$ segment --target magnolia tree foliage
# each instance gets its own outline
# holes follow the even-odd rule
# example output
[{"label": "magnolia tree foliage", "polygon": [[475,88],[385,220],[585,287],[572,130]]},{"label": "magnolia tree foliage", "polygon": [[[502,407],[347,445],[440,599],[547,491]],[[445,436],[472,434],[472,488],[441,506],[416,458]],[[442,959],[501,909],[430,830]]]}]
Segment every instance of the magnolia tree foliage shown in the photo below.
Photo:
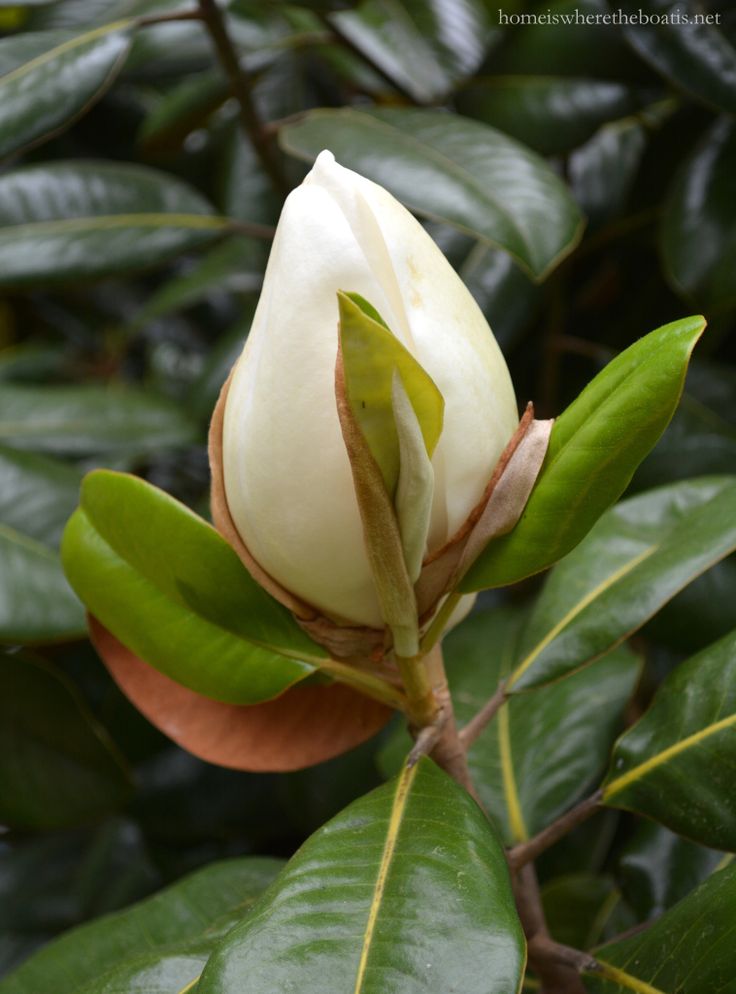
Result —
[{"label": "magnolia tree foliage", "polygon": [[0,994],[323,994],[514,994],[696,994],[735,990],[736,842],[736,380],[733,369],[736,136],[736,19],[728,4],[623,3],[613,24],[604,0],[494,6],[479,0],[291,4],[242,0],[20,0],[0,7],[0,971]]}]

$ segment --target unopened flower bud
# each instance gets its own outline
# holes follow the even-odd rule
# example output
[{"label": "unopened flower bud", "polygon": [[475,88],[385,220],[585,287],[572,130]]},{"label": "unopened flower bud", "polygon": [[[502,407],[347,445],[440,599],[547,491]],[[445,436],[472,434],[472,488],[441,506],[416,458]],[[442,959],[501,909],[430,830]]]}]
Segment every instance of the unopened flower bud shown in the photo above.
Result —
[{"label": "unopened flower bud", "polygon": [[[407,545],[425,544],[420,554],[410,553],[409,573],[456,534],[481,499],[493,470],[518,423],[514,392],[502,354],[477,304],[423,227],[386,190],[336,163],[330,152],[323,152],[302,185],[288,197],[279,223],[251,331],[227,388],[222,435],[222,471],[228,512],[249,555],[275,583],[331,620],[382,629],[385,619],[368,550],[353,475],[336,402],[335,373],[338,345],[339,291],[345,308],[356,300],[371,310],[422,369],[444,403],[439,436],[428,451],[431,499],[424,509],[427,527],[418,531],[411,512],[398,515]],[[414,423],[411,388],[400,371],[387,381],[385,396],[402,422],[400,446],[403,457],[422,428],[420,410]]]}]

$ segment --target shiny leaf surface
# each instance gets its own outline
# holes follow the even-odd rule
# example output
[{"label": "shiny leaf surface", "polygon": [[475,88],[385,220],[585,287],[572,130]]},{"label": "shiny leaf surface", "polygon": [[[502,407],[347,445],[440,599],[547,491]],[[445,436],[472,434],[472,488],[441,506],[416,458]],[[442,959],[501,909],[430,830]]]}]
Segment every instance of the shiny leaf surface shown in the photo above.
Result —
[{"label": "shiny leaf surface", "polygon": [[695,151],[683,164],[668,195],[661,230],[661,243],[666,270],[673,285],[686,296],[700,301],[709,308],[722,309],[736,306],[733,272],[736,267],[736,238],[733,233],[736,222],[736,202],[733,196],[733,176],[736,169],[736,124],[722,117],[709,130]]},{"label": "shiny leaf surface", "polygon": [[121,457],[138,458],[165,448],[173,448],[191,443],[197,438],[195,428],[185,412],[166,399],[145,390],[116,386],[105,388],[92,385],[44,387],[4,384],[0,396],[0,442],[18,449],[56,455]]},{"label": "shiny leaf surface", "polygon": [[714,874],[693,893],[684,899],[641,934],[604,946],[594,952],[601,966],[600,974],[585,974],[585,983],[591,994],[626,994],[631,991],[641,994],[701,994],[718,991],[722,994],[732,994],[736,989],[736,944],[728,940],[733,930],[733,910],[736,903],[736,866],[732,865]]},{"label": "shiny leaf surface", "polygon": [[216,942],[244,917],[257,897],[271,882],[281,867],[281,861],[267,858],[248,857],[214,863],[140,903],[73,930],[50,944],[0,983],[0,994],[91,994],[142,991],[176,994],[198,976]]},{"label": "shiny leaf surface", "polygon": [[483,58],[485,47],[491,35],[491,20],[484,4],[476,0],[445,0],[443,4],[427,3],[422,0],[364,0],[356,8],[337,12],[329,18],[331,24],[376,66],[380,68],[400,89],[419,102],[430,101],[443,97],[464,77],[475,70]]},{"label": "shiny leaf surface", "polygon": [[685,897],[709,876],[721,863],[724,858],[722,853],[696,844],[645,818],[637,827],[635,832],[626,844],[619,858],[617,874],[627,901],[636,912],[639,920],[657,917],[678,901]]},{"label": "shiny leaf surface", "polygon": [[6,173],[0,177],[0,285],[26,285],[92,277],[132,270],[153,264],[212,240],[225,231],[228,222],[215,214],[204,199],[178,179],[143,166],[79,161],[34,165]]},{"label": "shiny leaf surface", "polygon": [[[722,29],[722,14],[717,20],[711,12],[709,22],[703,16],[705,10],[691,1],[684,4],[669,0],[626,0],[621,5],[622,12],[639,14],[639,21],[623,27],[624,34],[637,53],[656,70],[678,88],[713,107],[736,114],[736,50]],[[698,24],[694,18],[699,13],[702,19]],[[683,19],[690,18],[690,24]]]},{"label": "shiny leaf surface", "polygon": [[340,164],[356,170],[384,186],[415,213],[448,222],[492,245],[505,249],[536,278],[543,279],[579,240],[583,220],[564,185],[538,155],[492,128],[472,120],[435,111],[386,108],[368,111],[349,109],[310,111],[301,121],[281,128],[280,139],[285,151],[311,162],[323,148],[331,148]]},{"label": "shiny leaf surface", "polygon": [[490,994],[506,994],[519,988],[524,965],[524,942],[514,905],[503,850],[483,815],[464,790],[425,758],[417,766],[348,807],[307,841],[243,923],[229,934],[210,959],[197,986],[198,994],[233,994],[247,989],[254,994],[297,989],[304,994],[322,994],[324,990],[369,994],[444,994],[453,988]]},{"label": "shiny leaf surface", "polygon": [[79,473],[60,462],[0,446],[0,642],[39,642],[81,634],[85,626],[82,606],[71,590],[64,576],[58,554],[58,545],[64,524],[76,506],[80,481]]},{"label": "shiny leaf surface", "polygon": [[552,573],[530,617],[509,682],[510,689],[517,690],[542,685],[584,665],[632,634],[677,592],[736,548],[736,523],[732,509],[736,506],[736,477],[717,477],[673,484],[630,499],[610,510],[579,547],[561,562]]},{"label": "shiny leaf surface", "polygon": [[554,423],[545,462],[521,519],[510,534],[490,542],[463,579],[462,590],[467,591],[509,584],[553,564],[578,544],[595,522],[624,490],[639,463],[658,440],[671,418],[680,397],[690,355],[706,324],[701,317],[693,317],[669,324],[640,339],[609,363]]},{"label": "shiny leaf surface", "polygon": [[[44,33],[45,50],[34,53],[34,57],[0,76],[0,158],[36,143],[66,127],[85,112],[97,101],[112,82],[124,59],[130,43],[130,22],[123,21],[78,35],[61,32]],[[8,64],[2,50],[16,45],[16,39],[6,39],[0,42],[0,67]]]},{"label": "shiny leaf surface", "polygon": [[589,79],[542,76],[494,76],[479,80],[462,91],[458,103],[461,112],[492,126],[544,154],[557,154],[576,147],[589,138],[600,125],[625,115],[635,109],[638,100],[631,88],[620,83]]},{"label": "shiny leaf surface", "polygon": [[130,785],[123,762],[104,730],[90,714],[73,687],[63,676],[42,662],[16,655],[0,655],[0,822],[17,829],[46,829],[83,823],[119,806],[127,799]]},{"label": "shiny leaf surface", "polygon": [[315,670],[305,659],[319,659],[324,653],[298,627],[290,613],[266,593],[249,575],[233,550],[211,526],[160,490],[130,475],[99,471],[88,475],[83,483],[80,506],[67,525],[61,554],[69,581],[87,607],[126,647],[166,675],[203,695],[234,704],[248,704],[273,698]]},{"label": "shiny leaf surface", "polygon": [[610,771],[603,786],[603,803],[645,814],[682,835],[708,846],[732,851],[736,849],[736,801],[732,787],[732,772],[736,757],[736,635],[735,631],[678,667],[662,685],[645,715],[619,739],[613,753]]}]

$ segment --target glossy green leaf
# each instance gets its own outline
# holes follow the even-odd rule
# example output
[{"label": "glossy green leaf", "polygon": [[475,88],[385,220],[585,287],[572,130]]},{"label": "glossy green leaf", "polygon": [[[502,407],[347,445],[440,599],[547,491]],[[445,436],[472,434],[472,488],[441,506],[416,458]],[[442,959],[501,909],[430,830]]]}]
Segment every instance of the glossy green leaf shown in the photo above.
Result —
[{"label": "glossy green leaf", "polygon": [[678,901],[685,897],[709,876],[725,859],[722,853],[696,844],[645,818],[638,825],[634,834],[627,842],[618,860],[617,876],[627,901],[635,910],[639,919],[655,918]]},{"label": "glossy green leaf", "polygon": [[736,169],[736,123],[721,117],[708,131],[699,145],[682,165],[667,197],[660,235],[666,272],[673,284],[680,292],[712,309],[724,309],[736,306],[736,289],[732,275],[736,266],[736,202],[733,196],[733,176]]},{"label": "glossy green leaf", "polygon": [[425,758],[415,767],[348,807],[307,841],[242,925],[231,931],[210,959],[197,986],[198,994],[237,994],[246,989],[255,994],[297,989],[304,994],[351,991],[355,994],[444,994],[453,989],[503,994],[519,989],[525,961],[524,941],[513,900],[503,850],[480,810],[459,786]]},{"label": "glossy green leaf", "polygon": [[153,106],[144,119],[138,134],[138,142],[148,156],[173,157],[179,152],[184,141],[192,131],[205,125],[212,114],[230,96],[226,77],[218,70],[208,70],[184,78],[182,82],[168,90]]},{"label": "glossy green leaf", "polygon": [[573,152],[568,159],[568,174],[573,195],[588,219],[590,227],[595,227],[621,214],[626,208],[631,190],[647,145],[647,129],[643,120],[636,116],[630,116],[604,125],[587,141]]},{"label": "glossy green leaf", "polygon": [[610,771],[603,786],[603,803],[645,814],[682,835],[713,848],[736,850],[736,799],[734,795],[732,773],[736,760],[736,635],[735,631],[679,666],[662,685],[645,715],[618,740],[613,753]]},{"label": "glossy green leaf", "polygon": [[544,161],[528,149],[494,129],[476,121],[431,110],[385,108],[367,111],[348,109],[310,111],[299,122],[282,127],[279,138],[285,151],[311,162],[323,148],[330,148],[339,162],[381,184],[416,213],[448,223],[510,253],[533,276],[541,280],[576,246],[582,231],[582,218],[565,186]]},{"label": "glossy green leaf", "polygon": [[621,894],[612,878],[583,872],[554,878],[541,888],[541,898],[550,933],[555,941],[579,949],[586,950],[636,924],[632,911],[623,903]]},{"label": "glossy green leaf", "polygon": [[0,655],[0,822],[17,829],[56,828],[85,822],[121,805],[129,795],[130,783],[123,762],[104,730],[90,714],[70,682],[45,663],[16,655]]},{"label": "glossy green leaf", "polygon": [[[625,13],[636,13],[639,22],[622,26],[625,37],[641,57],[670,82],[680,89],[713,107],[736,114],[736,49],[722,30],[722,15],[716,20],[713,13],[692,2],[680,3],[675,0],[624,0],[620,9]],[[702,19],[698,24],[694,15],[700,15]],[[690,23],[683,22],[683,17],[690,17]],[[643,23],[642,13],[650,19]],[[710,21],[704,20],[707,13]]]},{"label": "glossy green leaf", "polygon": [[0,285],[28,285],[117,274],[154,264],[217,238],[227,229],[227,220],[215,215],[208,202],[177,178],[139,165],[80,161],[33,165],[0,175]]},{"label": "glossy green leaf", "polygon": [[594,952],[601,967],[599,972],[585,975],[586,988],[593,994],[626,994],[631,991],[641,994],[716,994],[732,994],[736,987],[736,945],[731,941],[736,903],[736,866],[732,865],[714,874],[692,894],[685,898],[642,933],[607,945]]},{"label": "glossy green leaf", "polygon": [[442,98],[459,82],[477,68],[483,58],[492,30],[488,10],[480,0],[450,0],[441,7],[418,0],[364,0],[357,7],[332,14],[329,19],[340,35],[386,74],[400,90],[418,102],[428,102]]},{"label": "glossy green leaf", "polygon": [[191,444],[197,437],[196,429],[185,412],[166,399],[146,391],[115,386],[104,388],[90,385],[74,386],[27,386],[4,384],[0,396],[0,442],[26,451],[82,457],[92,455],[137,458],[169,448]]},{"label": "glossy green leaf", "polygon": [[[211,301],[215,295],[220,298],[229,293],[244,294],[256,292],[261,287],[268,251],[267,243],[248,238],[235,237],[213,247],[194,263],[163,284],[150,298],[136,317],[134,324],[139,325],[157,318]],[[244,341],[247,326],[241,334]]]},{"label": "glossy green leaf", "polygon": [[435,383],[412,355],[391,332],[371,305],[355,294],[339,292],[340,337],[347,395],[353,414],[380,469],[389,495],[393,497],[399,477],[399,442],[392,401],[394,371],[398,372],[421,428],[427,452],[431,457],[442,430],[444,400]]},{"label": "glossy green leaf", "polygon": [[[620,727],[623,710],[635,686],[640,670],[638,659],[626,647],[613,652],[589,668],[540,691],[511,698],[473,744],[469,754],[470,769],[481,798],[507,844],[525,840],[573,805],[603,772],[612,743]],[[448,635],[443,644],[447,671],[459,724],[466,724],[495,692],[499,681],[509,671],[516,656],[516,647],[527,613],[506,609],[476,612]],[[383,769],[394,769],[409,746],[408,734],[401,728],[382,755]],[[558,734],[564,724],[565,735]]]},{"label": "glossy green leaf", "polygon": [[544,154],[557,154],[576,147],[589,138],[600,125],[630,113],[639,103],[632,88],[622,83],[592,79],[516,74],[487,77],[477,80],[461,92],[458,103],[460,112],[492,126]]},{"label": "glossy green leaf", "polygon": [[[48,48],[12,71],[0,76],[0,158],[40,141],[62,130],[87,111],[102,95],[112,82],[123,62],[130,43],[131,21],[122,21],[75,36],[62,31],[46,38]],[[15,38],[0,41],[0,66],[5,62],[1,49],[15,44]]]},{"label": "glossy green leaf", "polygon": [[140,903],[73,930],[50,944],[0,983],[0,994],[106,994],[138,991],[177,994],[198,976],[210,952],[220,938],[244,917],[258,896],[271,882],[281,867],[281,860],[248,857],[213,863]]},{"label": "glossy green leaf", "polygon": [[680,397],[690,355],[706,324],[701,317],[693,317],[666,325],[636,342],[605,367],[555,422],[543,468],[521,518],[511,533],[489,543],[463,579],[462,590],[470,591],[512,583],[551,565],[576,546],[606,509],[620,496],[640,462],[658,440],[671,418]]},{"label": "glossy green leaf", "polygon": [[58,554],[58,545],[65,522],[76,506],[81,478],[77,471],[57,461],[0,446],[0,642],[38,642],[70,637],[85,632],[83,607],[71,590],[64,576]]},{"label": "glossy green leaf", "polygon": [[70,583],[86,606],[116,637],[141,658],[180,683],[210,698],[245,705],[273,698],[314,671],[314,663],[325,655],[300,629],[290,614],[252,579],[233,550],[210,525],[162,491],[133,476],[105,471],[88,474],[83,483],[80,506],[67,526],[62,545],[64,567]]},{"label": "glossy green leaf", "polygon": [[586,664],[633,633],[682,588],[736,548],[736,522],[733,511],[736,501],[736,477],[719,477],[673,484],[624,501],[608,512],[581,545],[555,568],[536,604],[523,635],[508,686],[515,691],[548,683]]}]

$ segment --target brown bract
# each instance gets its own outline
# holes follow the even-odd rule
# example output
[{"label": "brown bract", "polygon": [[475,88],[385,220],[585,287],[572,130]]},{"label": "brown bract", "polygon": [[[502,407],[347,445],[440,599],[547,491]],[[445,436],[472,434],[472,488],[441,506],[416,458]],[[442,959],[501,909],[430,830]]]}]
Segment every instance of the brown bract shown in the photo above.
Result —
[{"label": "brown bract", "polygon": [[128,649],[95,619],[89,618],[92,641],[116,683],[133,704],[153,724],[183,748],[202,759],[225,767],[254,772],[287,772],[311,766],[339,755],[369,739],[386,724],[392,713],[387,707],[341,684],[293,686],[277,699],[250,706],[232,705],[207,698],[175,682],[143,661]]}]

